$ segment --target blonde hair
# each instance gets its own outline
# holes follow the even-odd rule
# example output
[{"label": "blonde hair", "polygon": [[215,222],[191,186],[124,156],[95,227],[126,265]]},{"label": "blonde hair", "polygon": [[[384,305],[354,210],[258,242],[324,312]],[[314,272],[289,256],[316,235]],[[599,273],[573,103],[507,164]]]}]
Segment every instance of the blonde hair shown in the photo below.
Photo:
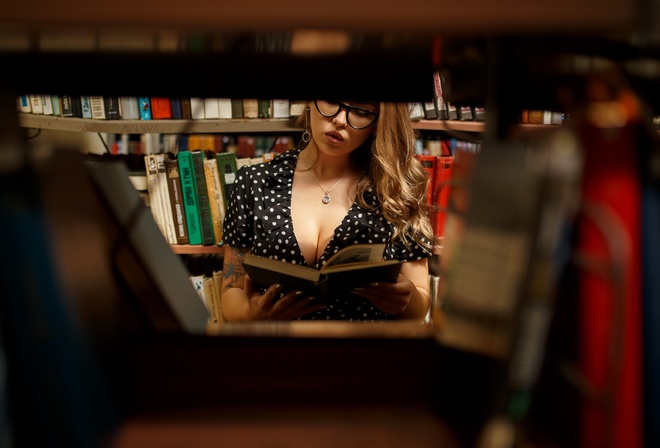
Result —
[{"label": "blonde hair", "polygon": [[[434,238],[429,216],[429,206],[427,202],[427,190],[429,186],[429,177],[415,156],[415,144],[417,135],[411,125],[409,103],[399,103],[381,102],[379,116],[372,137],[352,153],[353,163],[364,172],[357,186],[357,200],[362,207],[373,209],[373,205],[365,202],[368,189],[374,189],[379,200],[382,214],[396,228],[392,239],[399,238],[409,247],[413,242],[431,250]],[[305,124],[305,111],[298,118],[297,123],[303,128]],[[307,142],[301,142],[302,147],[306,146]]]}]

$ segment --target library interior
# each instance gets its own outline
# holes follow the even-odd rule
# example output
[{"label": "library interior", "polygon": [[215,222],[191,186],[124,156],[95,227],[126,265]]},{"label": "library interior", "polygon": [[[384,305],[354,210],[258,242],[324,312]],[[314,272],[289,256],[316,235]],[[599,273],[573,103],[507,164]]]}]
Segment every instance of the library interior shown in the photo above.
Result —
[{"label": "library interior", "polygon": [[[306,447],[649,448],[660,446],[660,11],[660,0],[557,0],[521,1],[375,0],[214,2],[209,0],[80,3],[73,0],[35,0],[0,7],[0,367],[0,448],[35,447]],[[228,291],[238,255],[233,228],[242,179],[287,164],[312,138],[308,121],[343,122],[348,136],[366,134],[370,185],[395,191],[408,189],[374,167],[387,129],[409,130],[409,147],[401,146],[400,179],[425,179],[424,197],[414,199],[432,236],[419,265],[429,270],[424,319],[350,319],[328,313],[322,321],[310,319],[235,321],[229,318]],[[331,307],[342,302],[358,311],[369,298],[347,279],[399,285],[411,257],[392,262],[400,242],[383,238],[383,245],[353,246],[336,265],[320,268],[309,287]],[[321,184],[309,170],[319,211],[339,206],[332,191],[350,191],[343,177]],[[288,280],[261,261],[249,286],[278,281],[302,288],[304,272]],[[410,111],[397,127],[385,120],[395,104]],[[349,195],[351,210],[377,213]],[[384,280],[385,265],[395,268],[394,276]],[[336,131],[327,138],[336,144],[344,139]],[[390,198],[379,191],[374,197],[385,205]],[[380,219],[401,223],[379,209]]]}]

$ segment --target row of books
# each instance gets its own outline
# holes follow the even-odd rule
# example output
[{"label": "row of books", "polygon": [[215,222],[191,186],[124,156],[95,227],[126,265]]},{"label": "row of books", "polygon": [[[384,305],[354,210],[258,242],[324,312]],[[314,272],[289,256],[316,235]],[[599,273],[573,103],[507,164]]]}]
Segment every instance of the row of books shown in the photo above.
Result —
[{"label": "row of books", "polygon": [[433,89],[428,101],[418,102],[411,103],[411,111],[410,116],[412,120],[449,120],[472,121],[484,121],[486,113],[484,107],[480,106],[458,105],[448,101],[443,94],[443,88],[445,84],[445,80],[438,70],[433,73]]},{"label": "row of books", "polygon": [[208,98],[186,97],[179,98],[159,97],[116,96],[58,95],[28,94],[17,97],[17,108],[19,112],[44,115],[104,120],[139,120],[190,119],[194,120],[213,119],[269,118],[284,119],[299,115],[304,108],[304,102],[279,99]]},{"label": "row of books", "polygon": [[224,320],[221,309],[222,284],[223,270],[213,270],[211,274],[191,274],[189,278],[200,299],[209,311],[209,330],[216,328],[222,324]]},{"label": "row of books", "polygon": [[225,205],[228,201],[237,171],[242,165],[260,163],[272,157],[273,153],[253,158],[238,158],[234,152],[217,152],[198,150],[179,151],[175,156],[170,153],[149,154],[144,156],[146,176],[146,188],[149,207],[156,223],[168,243],[174,245],[199,245],[210,246],[222,244],[222,225],[225,214]]},{"label": "row of books", "polygon": [[298,141],[291,135],[252,134],[167,134],[153,133],[151,134],[121,134],[118,139],[114,134],[109,140],[109,152],[114,155],[135,154],[177,153],[181,151],[192,150],[199,150],[216,152],[234,152],[239,158],[248,157],[259,157],[266,153],[280,153],[293,148]]}]

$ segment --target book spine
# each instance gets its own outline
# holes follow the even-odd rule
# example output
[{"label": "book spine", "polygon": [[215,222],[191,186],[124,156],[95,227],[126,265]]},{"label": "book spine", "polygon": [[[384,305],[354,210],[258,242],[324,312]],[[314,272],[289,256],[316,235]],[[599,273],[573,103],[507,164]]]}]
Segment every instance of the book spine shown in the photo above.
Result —
[{"label": "book spine", "polygon": [[231,194],[231,190],[234,183],[235,183],[237,171],[237,160],[235,152],[223,152],[216,154],[216,161],[218,166],[218,170],[220,174],[220,180],[222,188],[224,203],[228,204]]},{"label": "book spine", "polygon": [[176,233],[170,198],[169,195],[169,189],[164,161],[166,156],[162,152],[154,155],[156,159],[158,178],[158,188],[160,189],[161,203],[164,224],[167,232],[167,240],[169,244],[176,244],[177,242]]},{"label": "book spine", "polygon": [[222,241],[222,227],[225,211],[222,191],[222,187],[220,183],[216,159],[204,159],[204,170],[210,206],[215,243],[219,245]]},{"label": "book spine", "polygon": [[43,114],[46,115],[53,115],[53,112],[52,103],[50,100],[50,95],[41,95],[41,99],[43,110]]},{"label": "book spine", "polygon": [[272,101],[269,99],[258,99],[257,103],[258,107],[258,118],[272,118]]},{"label": "book spine", "polygon": [[82,118],[88,119],[92,119],[92,109],[91,100],[90,96],[86,95],[83,95],[80,97],[81,99]]},{"label": "book spine", "polygon": [[73,95],[75,96],[71,96],[71,100],[72,116],[76,118],[82,118],[82,110],[81,97],[78,95]]},{"label": "book spine", "polygon": [[232,119],[232,106],[230,98],[218,98],[218,117],[221,119]]},{"label": "book spine", "polygon": [[174,119],[182,119],[183,117],[182,105],[181,98],[175,97],[176,98],[171,98],[171,118]]},{"label": "book spine", "polygon": [[182,119],[188,120],[193,118],[192,115],[191,102],[191,98],[189,97],[182,97],[181,100]]},{"label": "book spine", "polygon": [[164,162],[167,175],[167,180],[170,202],[175,229],[176,244],[188,244],[189,240],[184,207],[184,203],[178,163],[177,159],[172,159],[168,157]]},{"label": "book spine", "polygon": [[59,95],[51,95],[50,98],[52,106],[53,114],[55,116],[60,116],[62,115],[60,107],[60,104]]},{"label": "book spine", "polygon": [[448,112],[446,104],[444,99],[443,92],[443,81],[442,77],[438,71],[436,71],[433,76],[434,82],[434,101],[438,120],[448,120]]},{"label": "book spine", "polygon": [[31,108],[31,113],[36,114],[43,115],[44,111],[43,110],[43,106],[42,99],[41,95],[30,94],[29,97]]},{"label": "book spine", "polygon": [[156,159],[153,154],[149,154],[144,157],[147,180],[147,188],[149,199],[149,207],[152,215],[156,223],[164,238],[167,240],[167,230],[164,224],[162,209],[162,204],[160,190],[158,186],[158,168]]},{"label": "book spine", "polygon": [[205,156],[203,151],[191,151],[192,158],[193,172],[195,179],[195,185],[197,196],[197,204],[199,212],[200,222],[200,228],[202,236],[202,245],[211,245],[215,244],[215,239],[209,198],[204,169],[204,162]]},{"label": "book spine", "polygon": [[151,101],[149,97],[138,97],[139,104],[140,110],[139,108],[140,120],[151,120],[152,116]]},{"label": "book spine", "polygon": [[451,191],[450,185],[452,176],[453,160],[453,156],[441,156],[437,158],[433,185],[432,214],[432,223],[435,237],[441,240],[444,236],[444,229]]},{"label": "book spine", "polygon": [[259,118],[259,103],[258,99],[252,99],[248,98],[243,100],[243,108],[244,118]]},{"label": "book spine", "polygon": [[121,119],[120,113],[119,102],[119,97],[113,96],[104,96],[105,115],[107,120],[116,120]]},{"label": "book spine", "polygon": [[90,100],[92,117],[94,119],[105,120],[105,111],[104,98],[101,96],[90,96]]},{"label": "book spine", "polygon": [[272,99],[272,118],[290,118],[290,101],[286,99]]},{"label": "book spine", "polygon": [[72,97],[68,95],[61,95],[59,98],[60,102],[60,106],[61,116],[66,117],[73,117],[73,111],[71,103],[72,103]]},{"label": "book spine", "polygon": [[193,97],[190,99],[191,107],[191,113],[192,119],[196,120],[200,120],[205,119],[205,103],[203,98]]},{"label": "book spine", "polygon": [[184,203],[185,216],[188,232],[189,244],[194,245],[198,245],[202,244],[202,237],[200,223],[200,218],[197,203],[197,199],[195,182],[195,178],[192,161],[192,153],[189,151],[183,151],[178,154],[179,171]]},{"label": "book spine", "polygon": [[31,108],[30,100],[28,95],[21,95],[19,98],[19,108],[20,112],[27,113],[31,113],[32,109]]},{"label": "book spine", "polygon": [[138,98],[134,96],[123,96],[119,98],[119,103],[120,113],[121,119],[130,120],[138,120],[140,119]]},{"label": "book spine", "polygon": [[244,118],[243,111],[243,100],[240,98],[232,98],[231,100],[232,112],[232,118]]},{"label": "book spine", "polygon": [[171,101],[168,97],[151,97],[151,116],[153,120],[162,119],[172,119]]},{"label": "book spine", "polygon": [[208,97],[203,99],[204,103],[204,114],[206,119],[219,119],[219,111],[218,98],[210,98]]}]

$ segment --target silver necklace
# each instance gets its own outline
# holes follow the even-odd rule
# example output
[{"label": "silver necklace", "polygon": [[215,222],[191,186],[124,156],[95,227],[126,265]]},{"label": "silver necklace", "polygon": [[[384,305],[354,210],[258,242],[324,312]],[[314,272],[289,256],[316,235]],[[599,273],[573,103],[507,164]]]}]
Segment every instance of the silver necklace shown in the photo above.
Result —
[{"label": "silver necklace", "polygon": [[348,173],[344,176],[332,186],[329,190],[325,190],[319,182],[314,175],[310,169],[310,174],[315,182],[324,193],[324,198],[323,196],[322,201],[324,204],[328,204],[331,200],[330,196],[329,195],[332,191],[336,187],[350,174],[350,172]]}]

